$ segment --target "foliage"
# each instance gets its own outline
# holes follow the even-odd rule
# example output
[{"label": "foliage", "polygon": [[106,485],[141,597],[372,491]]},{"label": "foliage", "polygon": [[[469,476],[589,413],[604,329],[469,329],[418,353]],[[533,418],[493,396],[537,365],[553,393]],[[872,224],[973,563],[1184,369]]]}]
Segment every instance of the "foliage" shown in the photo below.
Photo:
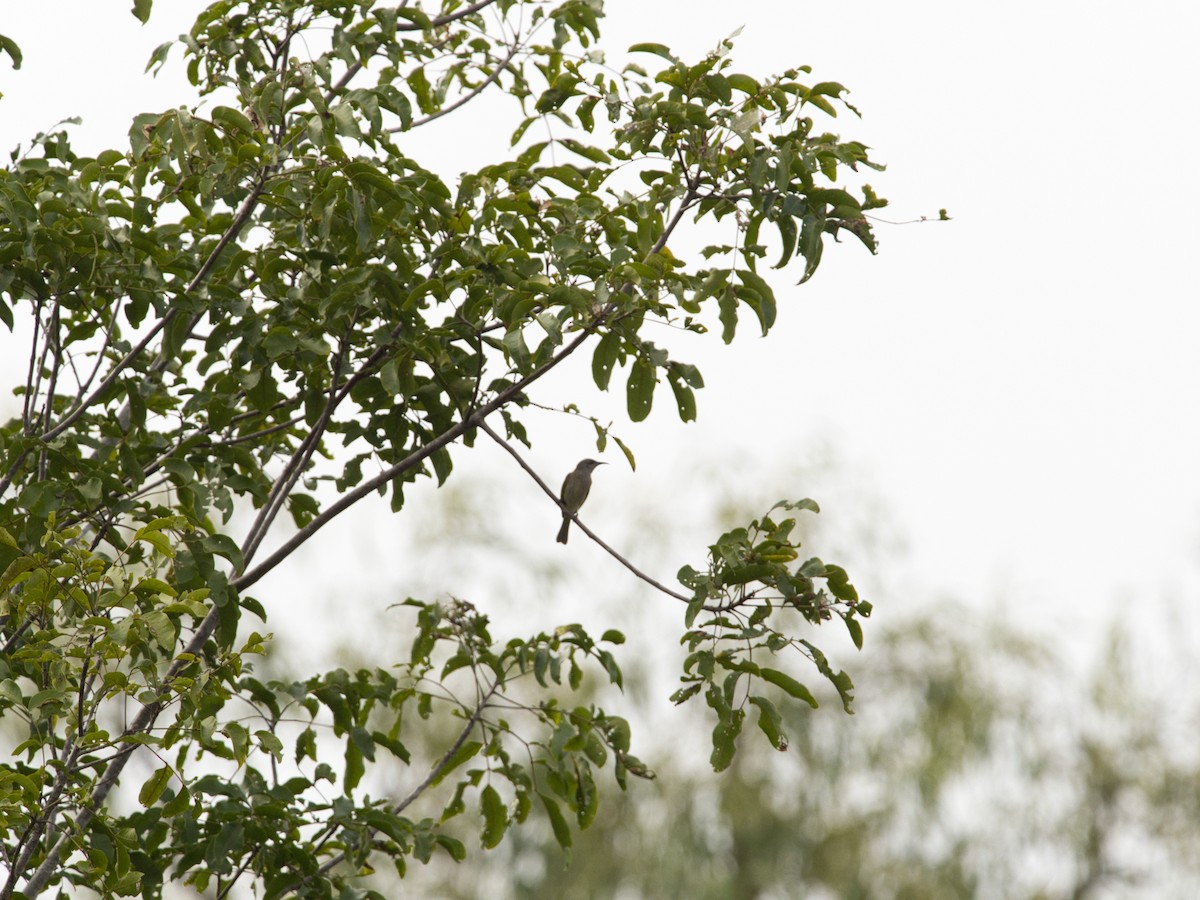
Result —
[{"label": "foliage", "polygon": [[[1164,698],[1120,639],[1083,677],[1057,661],[1049,646],[973,610],[942,602],[938,609],[876,633],[857,679],[864,707],[855,719],[784,713],[794,735],[788,766],[780,766],[762,744],[747,749],[720,780],[689,771],[685,756],[669,754],[653,787],[619,797],[580,838],[570,865],[564,869],[550,835],[526,828],[480,865],[453,871],[437,864],[405,885],[410,896],[560,898],[654,897],[747,898],[798,896],[924,898],[1183,898],[1195,896],[1200,879],[1196,810],[1200,795],[1200,756],[1190,738],[1198,708],[1194,690]],[[1189,668],[1196,649],[1189,645],[1178,661],[1181,673]],[[672,746],[695,736],[673,732]]]},{"label": "foliage", "polygon": [[[0,173],[0,318],[33,334],[20,414],[0,429],[0,709],[15,762],[0,770],[6,896],[84,884],[104,894],[156,896],[172,880],[210,891],[315,896],[356,889],[381,858],[403,872],[409,859],[467,852],[440,827],[472,806],[487,848],[536,809],[563,848],[598,814],[597,770],[610,765],[617,782],[653,775],[632,753],[624,718],[568,699],[588,668],[620,687],[616,631],[596,640],[571,624],[498,642],[471,604],[405,601],[415,614],[408,660],[292,681],[258,681],[253,663],[270,638],[256,630],[279,600],[248,592],[339,514],[377,492],[399,513],[416,478],[449,479],[456,451],[485,433],[517,457],[536,383],[586,347],[601,391],[623,373],[629,418],[645,420],[664,381],[682,422],[694,419],[701,372],[645,337],[651,324],[733,340],[744,306],[764,335],[776,321],[776,297],[761,269],[802,260],[802,281],[817,269],[826,237],[847,232],[875,250],[865,211],[883,204],[866,185],[858,198],[836,180],[870,163],[864,146],[819,129],[815,119],[846,109],[838,83],[801,84],[802,68],[762,81],[732,70],[729,41],[695,64],[654,43],[632,48],[659,68],[606,69],[597,50],[599,0],[487,0],[380,8],[365,0],[218,0],[180,41],[199,104],[136,117],[127,147],[79,155],[65,130],[39,136]],[[800,556],[792,520],[767,517],[720,537],[703,568],[680,572],[688,658],[678,702],[702,692],[716,716],[712,765],[728,767],[749,705],[773,747],[786,747],[781,709],[760,688],[815,706],[788,661],[807,656],[850,707],[851,683],[803,633],[836,614],[861,644],[859,617],[869,614],[840,567]],[[402,138],[488,94],[510,98],[519,112],[510,155],[450,180],[406,154]],[[729,234],[689,265],[668,248],[671,237],[709,221]],[[411,734],[454,722],[454,732],[429,760],[410,754]],[[386,787],[391,763],[417,775],[400,800]],[[154,51],[148,68],[166,65],[172,46]],[[137,811],[109,798],[119,785]],[[776,508],[817,511],[805,500]]]}]

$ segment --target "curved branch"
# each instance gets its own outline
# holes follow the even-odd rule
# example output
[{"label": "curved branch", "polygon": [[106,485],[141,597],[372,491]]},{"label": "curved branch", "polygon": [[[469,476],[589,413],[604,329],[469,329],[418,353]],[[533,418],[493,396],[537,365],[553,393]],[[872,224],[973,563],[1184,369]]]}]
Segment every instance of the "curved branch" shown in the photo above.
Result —
[{"label": "curved branch", "polygon": [[[429,24],[435,28],[459,20],[494,4],[498,0],[481,0],[467,7],[454,13],[432,19]],[[396,27],[396,32],[424,31],[425,27],[415,23],[398,23]]]},{"label": "curved branch", "polygon": [[484,421],[479,427],[497,442],[503,449],[507,451],[538,485],[583,532],[637,577],[671,597],[686,602],[691,602],[692,598],[672,590],[640,570],[590,530],[579,518],[576,512],[567,509],[558,496],[536,473],[510,444]]},{"label": "curved branch", "polygon": [[453,103],[434,113],[412,122],[408,129],[401,126],[388,129],[389,134],[413,129],[429,123],[456,110],[477,97],[497,80],[515,56],[521,46],[520,42],[515,42],[506,56],[488,77],[479,85]]},{"label": "curved branch", "polygon": [[[419,784],[403,799],[393,806],[393,813],[400,814],[419,797],[444,770],[446,766],[462,746],[484,713],[492,697],[498,689],[498,683],[494,683],[490,689],[480,698],[475,710],[454,742],[431,769],[427,777]],[[328,870],[323,865],[322,870]]]}]

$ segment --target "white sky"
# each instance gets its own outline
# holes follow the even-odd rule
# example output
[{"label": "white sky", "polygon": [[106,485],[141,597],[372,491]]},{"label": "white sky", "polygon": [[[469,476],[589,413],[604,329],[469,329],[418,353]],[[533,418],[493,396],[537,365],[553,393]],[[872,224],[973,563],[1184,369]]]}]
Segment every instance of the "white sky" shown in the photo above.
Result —
[{"label": "white sky", "polygon": [[[1198,581],[1200,332],[1196,275],[1199,128],[1194,93],[1200,82],[1200,5],[1186,0],[1130,3],[1028,0],[1001,4],[864,2],[611,0],[603,44],[617,53],[636,40],[658,40],[693,58],[742,25],[733,56],[739,69],[760,75],[807,62],[815,80],[842,81],[865,119],[840,118],[833,128],[866,141],[889,170],[869,180],[893,205],[880,215],[902,221],[948,209],[952,223],[879,227],[881,254],[874,258],[850,243],[829,253],[813,282],[793,290],[796,274],[777,278],[781,325],[765,343],[747,332],[728,350],[700,342],[684,356],[700,364],[709,387],[700,393],[700,422],[679,426],[664,386],[650,425],[618,428],[640,457],[638,473],[602,469],[609,493],[590,503],[600,533],[619,511],[621,492],[701,490],[671,482],[681,458],[709,453],[765,470],[831,446],[844,464],[839,477],[861,479],[884,501],[908,548],[903,580],[850,569],[897,608],[943,594],[1012,607],[1012,616],[1042,628],[1076,628],[1074,617],[1160,621],[1170,598],[1190,610]],[[159,1],[146,29],[127,14],[131,2],[45,0],[5,6],[0,28],[26,52],[21,72],[0,63],[0,152],[69,115],[85,117],[77,142],[118,147],[133,113],[189,102],[177,63],[155,82],[139,74],[152,48],[187,27],[199,3]],[[586,432],[573,429],[533,455],[552,483],[591,447]],[[854,495],[831,488],[837,508],[817,489],[801,491],[825,501],[823,517],[853,516]],[[463,465],[512,467],[489,447]],[[667,581],[677,561],[654,568]],[[553,509],[538,524],[553,533]],[[771,410],[782,390],[787,413]]]}]

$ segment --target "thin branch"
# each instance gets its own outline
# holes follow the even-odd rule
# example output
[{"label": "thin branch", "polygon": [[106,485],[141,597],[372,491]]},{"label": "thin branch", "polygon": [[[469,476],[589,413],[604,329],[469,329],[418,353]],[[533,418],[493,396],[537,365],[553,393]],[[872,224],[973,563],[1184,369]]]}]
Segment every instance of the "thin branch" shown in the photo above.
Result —
[{"label": "thin branch", "polygon": [[[67,774],[69,766],[62,766],[48,797],[41,807],[42,812],[31,824],[24,837],[25,844],[11,870],[8,878],[0,894],[0,900],[10,900],[14,892],[17,878],[29,863],[40,841],[42,835],[56,814],[63,794],[67,786]],[[31,891],[29,883],[23,892],[27,897],[40,891],[41,885]],[[62,844],[70,831],[63,833],[56,843],[56,847]]]},{"label": "thin branch", "polygon": [[225,447],[258,440],[293,427],[304,420],[304,414],[299,414],[283,422],[244,435],[209,441],[200,446],[207,447]]},{"label": "thin branch", "polygon": [[290,555],[331,520],[369,494],[385,486],[392,480],[417,466],[435,452],[458,438],[467,431],[480,425],[488,415],[507,404],[578,349],[603,321],[607,313],[607,308],[582,330],[576,338],[543,366],[499,393],[493,399],[425,445],[344,495],[294,535],[282,546],[256,567],[231,580],[230,586],[240,591],[254,584]]},{"label": "thin branch", "polygon": [[690,183],[689,178],[689,186],[680,204],[679,208],[665,227],[662,233],[647,255],[660,252],[666,245],[671,235],[682,219],[683,215],[700,196]]},{"label": "thin branch", "polygon": [[[478,96],[498,79],[521,48],[521,43],[516,41],[507,55],[487,78],[479,85],[453,103],[436,112],[414,121],[410,124],[409,129],[413,129],[429,123],[458,109]],[[406,130],[403,126],[398,126],[388,129],[389,134]]]},{"label": "thin branch", "polygon": [[[84,832],[116,783],[126,764],[139,745],[131,743],[126,745],[113,756],[109,766],[69,827],[63,829],[58,839],[48,852],[42,863],[25,884],[23,893],[34,897],[45,887],[56,871],[63,852],[74,835]],[[158,690],[157,699],[143,707],[122,733],[122,738],[148,732],[167,703],[174,678],[196,658],[201,655],[204,646],[219,622],[218,609],[214,606],[197,629],[184,651],[177,656],[167,671]],[[14,875],[21,870],[14,869]]]},{"label": "thin branch", "polygon": [[0,482],[0,498],[6,493],[25,461],[31,453],[34,448],[28,447],[20,454],[10,467]]},{"label": "thin branch", "polygon": [[[369,494],[387,485],[390,481],[418,465],[435,452],[453,441],[472,428],[482,425],[486,417],[524,392],[528,386],[540,378],[577,350],[614,310],[615,304],[609,303],[581,332],[577,337],[542,367],[499,393],[496,397],[419,449],[343,496],[296,533],[282,546],[255,568],[244,572],[230,582],[231,587],[240,591],[254,584],[297,549],[331,520]],[[647,255],[661,251],[691,205],[700,196],[689,187],[676,211]],[[673,591],[659,585],[661,589],[675,596]],[[616,558],[625,560],[609,548]],[[595,540],[600,541],[593,533],[587,532]],[[690,598],[680,597],[689,603]]]},{"label": "thin branch", "polygon": [[583,532],[637,577],[666,594],[684,602],[691,602],[692,598],[672,590],[640,570],[595,534],[579,519],[578,515],[567,508],[556,493],[548,486],[509,443],[484,421],[479,427],[513,457],[538,485]]},{"label": "thin branch", "polygon": [[[56,300],[46,331],[46,349],[49,350],[53,345],[53,362],[46,387],[46,396],[43,415],[39,427],[44,428],[48,427],[53,414],[54,398],[63,359],[63,349],[61,343],[61,302]],[[46,450],[43,446],[39,463],[39,480],[45,479],[46,457]]]},{"label": "thin branch", "polygon": [[76,399],[77,403],[81,401],[100,371],[109,348],[113,340],[121,303],[114,301],[112,314],[105,332],[105,338],[97,353],[96,363],[87,379],[80,384]]},{"label": "thin branch", "polygon": [[395,805],[392,810],[394,814],[400,814],[418,798],[443,771],[448,763],[462,746],[485,711],[491,698],[498,689],[498,684],[493,684],[487,693],[483,695],[471,716],[455,741],[431,769],[427,777],[404,798]]},{"label": "thin branch", "polygon": [[[347,349],[347,335],[334,359],[328,399],[319,419],[294,453],[277,480],[268,499],[252,526],[243,547],[243,561],[248,562],[257,550],[289,494],[318,447],[330,420],[340,401],[337,386]],[[351,322],[348,331],[353,329],[355,322]]]},{"label": "thin branch", "polygon": [[[436,28],[473,14],[498,1],[496,0],[478,0],[480,1],[454,13],[432,19],[430,25]],[[396,25],[396,32],[408,32],[425,30],[423,26],[413,22],[401,22]],[[400,8],[407,4],[401,4]]]},{"label": "thin branch", "polygon": [[22,420],[24,433],[29,434],[32,427],[31,415],[34,407],[35,379],[36,372],[37,383],[40,384],[40,367],[37,360],[37,351],[41,326],[41,309],[43,301],[39,296],[34,314],[34,331],[30,345],[31,349],[25,388],[24,405]]}]

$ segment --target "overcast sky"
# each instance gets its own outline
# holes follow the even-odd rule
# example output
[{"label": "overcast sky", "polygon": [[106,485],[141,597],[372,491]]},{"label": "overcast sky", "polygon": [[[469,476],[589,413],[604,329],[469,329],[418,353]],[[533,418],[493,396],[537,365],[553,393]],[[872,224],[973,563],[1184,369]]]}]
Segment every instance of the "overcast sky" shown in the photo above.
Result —
[{"label": "overcast sky", "polygon": [[[1175,604],[1194,607],[1200,540],[1200,359],[1196,271],[1199,133],[1194,95],[1200,80],[1200,5],[1193,2],[881,2],[611,0],[603,44],[617,52],[639,40],[660,41],[693,58],[742,25],[733,56],[740,69],[759,75],[807,62],[815,80],[841,81],[865,118],[840,117],[834,127],[845,136],[864,139],[888,169],[870,181],[893,205],[879,215],[899,223],[949,209],[950,224],[879,225],[880,255],[847,244],[828,254],[815,280],[796,289],[792,272],[779,277],[780,327],[764,342],[748,334],[727,351],[699,343],[692,354],[710,386],[701,395],[699,423],[670,423],[665,396],[651,426],[620,428],[640,456],[638,473],[607,471],[609,494],[668,484],[681,455],[712,451],[751,469],[832,450],[843,478],[858,479],[884,501],[909,550],[907,567],[927,597],[945,592],[981,603],[1009,604],[1020,620],[1055,628],[1098,608],[1145,622]],[[64,116],[83,116],[78,141],[93,150],[119,145],[133,113],[191,102],[177,63],[156,80],[140,74],[151,49],[188,26],[198,3],[160,0],[147,28],[128,15],[129,1],[7,3],[0,30],[20,43],[27,58],[19,73],[0,61],[0,150],[6,151]],[[560,436],[540,460],[552,482],[590,449],[588,433]],[[785,416],[771,409],[759,385],[784,373],[789,380]],[[594,503],[597,529],[621,508],[612,496]],[[840,510],[825,504],[824,516],[852,515],[853,494],[838,493]],[[492,451],[479,465],[508,465]]]}]

